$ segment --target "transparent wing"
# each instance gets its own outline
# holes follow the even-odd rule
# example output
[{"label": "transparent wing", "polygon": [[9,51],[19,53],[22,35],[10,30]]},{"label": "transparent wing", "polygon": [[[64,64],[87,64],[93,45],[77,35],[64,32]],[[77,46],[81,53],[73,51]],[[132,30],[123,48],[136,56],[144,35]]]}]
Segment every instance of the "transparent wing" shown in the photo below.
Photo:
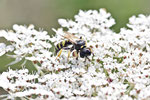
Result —
[{"label": "transparent wing", "polygon": [[64,32],[65,34],[63,37],[67,39],[71,42],[75,44],[76,44],[76,40],[79,40],[79,38],[68,32]]}]

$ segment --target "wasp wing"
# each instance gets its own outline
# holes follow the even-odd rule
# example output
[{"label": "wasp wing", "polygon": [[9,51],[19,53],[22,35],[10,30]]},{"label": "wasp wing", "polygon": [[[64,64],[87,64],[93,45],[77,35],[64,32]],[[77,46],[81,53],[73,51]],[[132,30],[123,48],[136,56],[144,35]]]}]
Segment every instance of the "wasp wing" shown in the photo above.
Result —
[{"label": "wasp wing", "polygon": [[63,37],[69,40],[71,43],[76,44],[76,40],[79,40],[79,38],[72,34],[68,32],[64,32],[65,34]]}]

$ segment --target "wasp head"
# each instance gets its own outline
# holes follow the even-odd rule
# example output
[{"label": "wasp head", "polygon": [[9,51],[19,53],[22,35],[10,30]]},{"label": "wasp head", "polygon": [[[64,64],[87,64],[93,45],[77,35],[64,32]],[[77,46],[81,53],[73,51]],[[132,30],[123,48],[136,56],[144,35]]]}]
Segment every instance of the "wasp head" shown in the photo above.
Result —
[{"label": "wasp head", "polygon": [[80,50],[80,57],[83,58],[91,55],[92,52],[91,51],[89,48],[82,48],[84,49]]}]

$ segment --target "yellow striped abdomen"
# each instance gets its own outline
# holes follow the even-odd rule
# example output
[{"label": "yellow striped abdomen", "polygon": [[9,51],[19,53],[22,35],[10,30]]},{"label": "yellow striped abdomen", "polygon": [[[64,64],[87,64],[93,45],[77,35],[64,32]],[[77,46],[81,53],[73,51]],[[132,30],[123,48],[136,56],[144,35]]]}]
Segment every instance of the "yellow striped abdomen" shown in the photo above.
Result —
[{"label": "yellow striped abdomen", "polygon": [[56,54],[64,47],[66,47],[72,44],[69,40],[64,40],[62,41],[56,45],[55,50]]}]

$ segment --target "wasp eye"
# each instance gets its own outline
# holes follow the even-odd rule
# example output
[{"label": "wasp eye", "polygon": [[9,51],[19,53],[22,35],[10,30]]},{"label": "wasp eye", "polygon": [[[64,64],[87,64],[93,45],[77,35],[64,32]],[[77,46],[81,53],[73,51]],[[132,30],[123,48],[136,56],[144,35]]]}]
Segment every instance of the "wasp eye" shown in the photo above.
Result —
[{"label": "wasp eye", "polygon": [[81,50],[80,53],[81,58],[83,58],[91,55],[91,51],[89,49],[85,48]]},{"label": "wasp eye", "polygon": [[91,55],[91,51],[88,49],[86,49],[85,52],[87,55]]}]

